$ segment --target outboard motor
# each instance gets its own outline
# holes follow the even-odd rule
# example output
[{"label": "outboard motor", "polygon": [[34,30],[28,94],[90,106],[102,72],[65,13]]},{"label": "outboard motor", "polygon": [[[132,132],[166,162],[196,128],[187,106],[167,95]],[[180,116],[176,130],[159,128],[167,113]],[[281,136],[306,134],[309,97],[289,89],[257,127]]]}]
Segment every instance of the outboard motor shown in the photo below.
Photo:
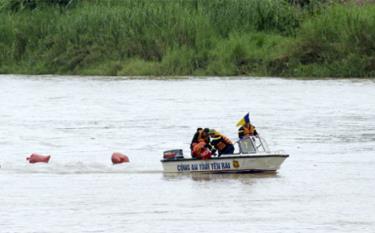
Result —
[{"label": "outboard motor", "polygon": [[163,152],[163,158],[166,160],[171,160],[180,159],[184,158],[183,154],[183,150],[181,149],[174,149],[172,150],[168,150]]}]

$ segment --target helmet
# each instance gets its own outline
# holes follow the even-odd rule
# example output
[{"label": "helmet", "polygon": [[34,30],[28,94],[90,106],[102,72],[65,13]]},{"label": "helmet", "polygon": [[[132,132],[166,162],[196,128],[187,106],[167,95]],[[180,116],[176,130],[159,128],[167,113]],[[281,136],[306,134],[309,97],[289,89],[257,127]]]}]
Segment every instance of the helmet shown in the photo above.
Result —
[{"label": "helmet", "polygon": [[208,132],[208,134],[215,134],[216,132],[216,130],[214,129],[210,129]]}]

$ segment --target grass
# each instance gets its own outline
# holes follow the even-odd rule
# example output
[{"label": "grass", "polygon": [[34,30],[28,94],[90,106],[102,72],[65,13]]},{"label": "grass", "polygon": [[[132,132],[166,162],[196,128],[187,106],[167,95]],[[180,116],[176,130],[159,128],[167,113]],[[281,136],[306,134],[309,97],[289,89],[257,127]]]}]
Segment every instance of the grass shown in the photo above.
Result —
[{"label": "grass", "polygon": [[[112,0],[103,1],[93,0],[36,0],[32,1],[18,0],[4,0],[0,6],[0,73],[49,74],[113,75],[234,75],[324,77],[375,77],[375,6],[371,4],[361,6],[352,4],[321,4],[318,0],[307,6],[300,7],[281,0],[175,0],[171,1],[155,0],[122,1]],[[19,4],[29,2],[25,5]]]},{"label": "grass", "polygon": [[[375,5],[370,5],[363,7],[352,5],[348,6],[338,5],[327,9],[323,14],[308,20],[302,25],[295,42],[296,45],[289,55],[295,66],[297,76],[305,73],[309,73],[313,76],[323,76],[360,77],[375,76],[375,65],[374,61],[375,55]],[[293,70],[290,74],[294,74]]]}]

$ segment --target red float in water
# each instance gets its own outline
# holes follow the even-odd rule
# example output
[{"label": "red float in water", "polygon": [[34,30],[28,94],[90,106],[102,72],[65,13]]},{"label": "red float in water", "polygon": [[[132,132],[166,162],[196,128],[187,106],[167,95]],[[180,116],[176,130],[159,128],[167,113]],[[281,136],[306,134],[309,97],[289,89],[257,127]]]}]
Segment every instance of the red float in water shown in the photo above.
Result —
[{"label": "red float in water", "polygon": [[51,156],[50,155],[46,156],[34,153],[32,154],[31,155],[31,156],[26,158],[29,162],[30,163],[39,163],[37,162],[48,163],[49,161]]},{"label": "red float in water", "polygon": [[128,156],[127,156],[123,154],[118,152],[115,152],[112,154],[112,158],[111,159],[113,164],[118,164],[125,163],[129,162],[129,160]]}]

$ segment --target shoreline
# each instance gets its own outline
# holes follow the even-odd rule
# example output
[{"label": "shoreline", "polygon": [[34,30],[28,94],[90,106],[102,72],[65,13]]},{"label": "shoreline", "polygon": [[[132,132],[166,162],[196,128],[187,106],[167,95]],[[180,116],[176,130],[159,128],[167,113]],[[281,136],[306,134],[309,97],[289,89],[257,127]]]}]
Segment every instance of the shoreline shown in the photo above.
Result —
[{"label": "shoreline", "polygon": [[88,78],[97,79],[120,80],[150,80],[154,81],[175,80],[244,80],[255,79],[259,80],[264,79],[270,79],[293,80],[305,81],[324,80],[328,81],[347,80],[364,80],[375,81],[375,77],[288,77],[266,76],[172,76],[152,76],[154,75],[146,76],[117,76],[95,75],[71,75],[49,74],[0,74],[0,79],[5,77],[20,78],[57,78]]}]

